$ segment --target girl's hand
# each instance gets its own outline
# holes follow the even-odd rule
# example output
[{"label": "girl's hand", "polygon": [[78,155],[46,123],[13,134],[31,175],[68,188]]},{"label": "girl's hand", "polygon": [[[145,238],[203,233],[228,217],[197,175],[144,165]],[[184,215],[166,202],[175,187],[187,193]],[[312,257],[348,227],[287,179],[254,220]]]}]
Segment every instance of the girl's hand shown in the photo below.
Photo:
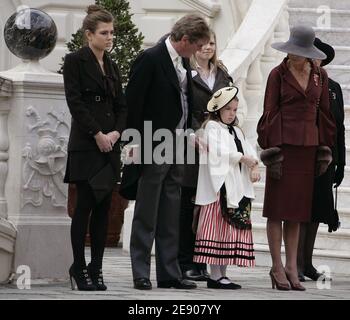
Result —
[{"label": "girl's hand", "polygon": [[250,175],[251,182],[255,183],[256,182],[260,181],[261,177],[259,170],[257,165],[251,170]]},{"label": "girl's hand", "polygon": [[257,167],[258,161],[256,159],[251,156],[249,156],[243,155],[240,161],[242,163],[246,165],[249,169],[253,169],[256,165]]}]

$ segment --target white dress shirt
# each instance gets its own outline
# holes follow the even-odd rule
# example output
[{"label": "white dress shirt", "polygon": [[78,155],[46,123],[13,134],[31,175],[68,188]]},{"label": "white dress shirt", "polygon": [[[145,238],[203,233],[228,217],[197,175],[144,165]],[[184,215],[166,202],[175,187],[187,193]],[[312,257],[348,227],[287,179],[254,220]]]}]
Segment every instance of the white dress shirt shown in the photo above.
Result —
[{"label": "white dress shirt", "polygon": [[170,38],[171,37],[168,37],[165,42],[168,51],[179,79],[179,83],[181,91],[181,99],[182,111],[183,111],[181,119],[176,128],[179,129],[186,129],[186,125],[188,116],[188,108],[187,85],[187,76],[186,78],[187,73],[186,69],[183,67],[182,62],[182,58],[177,52],[171,43]]}]

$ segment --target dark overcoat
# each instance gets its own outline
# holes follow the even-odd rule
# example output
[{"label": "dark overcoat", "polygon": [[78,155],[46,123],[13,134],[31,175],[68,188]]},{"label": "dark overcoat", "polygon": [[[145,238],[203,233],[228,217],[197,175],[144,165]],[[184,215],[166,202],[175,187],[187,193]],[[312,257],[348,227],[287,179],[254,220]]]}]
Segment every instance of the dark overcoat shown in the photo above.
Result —
[{"label": "dark overcoat", "polygon": [[312,222],[322,222],[327,224],[332,223],[334,216],[334,208],[333,187],[335,175],[335,169],[339,170],[343,170],[346,162],[345,156],[346,154],[345,135],[344,118],[344,104],[342,91],[339,83],[329,78],[329,87],[330,109],[336,124],[336,138],[335,143],[332,149],[333,162],[329,167],[325,174],[315,179],[315,183],[313,199]]},{"label": "dark overcoat", "polygon": [[[103,57],[106,75],[104,76],[96,58],[91,49],[86,46],[75,52],[66,55],[63,70],[65,92],[68,107],[72,117],[71,128],[68,145],[68,158],[65,178],[65,182],[74,182],[88,179],[99,171],[107,162],[111,161],[114,167],[119,171],[120,165],[120,148],[119,143],[115,144],[112,153],[101,153],[95,141],[94,135],[100,131],[106,134],[115,130],[122,134],[126,124],[126,117],[127,111],[125,98],[123,92],[117,65],[112,61],[106,53]],[[118,178],[120,174],[116,172]]]},{"label": "dark overcoat", "polygon": [[[131,68],[129,82],[126,89],[126,96],[128,109],[127,128],[138,130],[141,134],[142,142],[144,138],[144,122],[149,120],[152,124],[152,133],[159,129],[167,129],[174,132],[182,117],[181,90],[178,78],[164,40],[163,40],[153,47],[146,50],[137,57]],[[142,172],[142,164],[138,165],[131,164],[124,166],[120,193],[128,199],[135,199],[136,195],[137,182]],[[193,118],[193,103],[191,70],[188,59],[183,59],[183,65],[187,72],[187,84],[188,116],[186,128],[198,127]],[[142,146],[140,151],[141,157],[145,148],[154,148],[155,144],[148,146]]]}]

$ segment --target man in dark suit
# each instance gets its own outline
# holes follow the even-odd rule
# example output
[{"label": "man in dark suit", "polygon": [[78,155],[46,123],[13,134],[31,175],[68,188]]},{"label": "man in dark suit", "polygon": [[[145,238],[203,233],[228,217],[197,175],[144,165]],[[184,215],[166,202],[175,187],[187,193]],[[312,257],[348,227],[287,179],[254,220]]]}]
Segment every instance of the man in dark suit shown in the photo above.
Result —
[{"label": "man in dark suit", "polygon": [[[137,129],[144,139],[144,122],[149,120],[152,124],[152,133],[159,129],[168,129],[175,136],[176,129],[184,129],[191,128],[192,110],[191,75],[188,59],[208,41],[210,36],[208,26],[203,18],[197,15],[187,15],[179,20],[174,26],[169,37],[161,41],[156,45],[140,54],[132,66],[129,83],[126,90],[128,110],[127,128]],[[191,289],[196,287],[195,283],[182,279],[181,273],[177,259],[179,238],[180,184],[183,174],[180,166],[173,161],[172,163],[156,164],[153,158],[149,164],[144,156],[141,168],[136,176],[138,180],[135,209],[131,233],[130,248],[134,285],[135,289],[151,289],[150,272],[151,251],[154,239],[156,247],[157,281],[158,287],[165,288]],[[154,151],[155,142],[151,146],[143,145],[140,153]]]}]

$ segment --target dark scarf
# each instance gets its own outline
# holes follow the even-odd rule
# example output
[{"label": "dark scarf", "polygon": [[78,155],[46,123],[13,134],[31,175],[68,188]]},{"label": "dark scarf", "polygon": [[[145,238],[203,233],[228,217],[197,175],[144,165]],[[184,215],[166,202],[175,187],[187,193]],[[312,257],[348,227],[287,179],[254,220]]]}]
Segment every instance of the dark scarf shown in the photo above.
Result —
[{"label": "dark scarf", "polygon": [[[228,124],[230,125],[225,124],[227,127],[231,135],[234,135],[234,140],[238,151],[244,154],[242,144],[238,137],[233,124]],[[224,183],[220,189],[220,198],[221,210],[227,214],[227,195],[225,185]],[[241,163],[239,163],[240,169],[241,171]]]},{"label": "dark scarf", "polygon": [[115,71],[112,65],[112,62],[110,58],[106,52],[104,54],[103,58],[105,70],[105,74],[104,75],[102,71],[99,63],[95,55],[91,49],[92,48],[88,48],[90,49],[89,51],[92,56],[94,61],[95,61],[97,67],[101,72],[102,80],[103,78],[104,88],[106,93],[106,97],[113,100],[116,96],[116,82],[118,78],[115,73]]}]

